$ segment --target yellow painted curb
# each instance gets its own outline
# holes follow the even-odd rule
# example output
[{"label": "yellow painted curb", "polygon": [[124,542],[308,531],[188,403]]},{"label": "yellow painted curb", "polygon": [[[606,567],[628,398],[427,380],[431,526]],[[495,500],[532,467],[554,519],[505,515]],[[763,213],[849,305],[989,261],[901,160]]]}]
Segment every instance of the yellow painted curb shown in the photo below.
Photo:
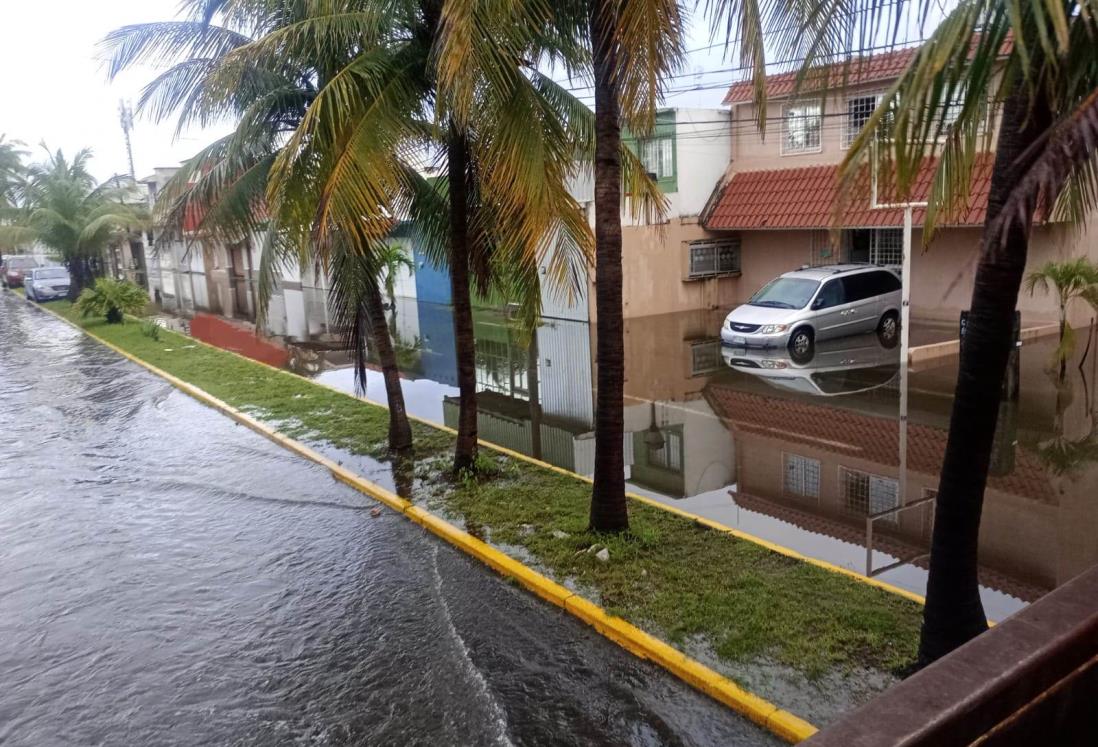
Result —
[{"label": "yellow painted curb", "polygon": [[446,521],[341,466],[313,449],[282,434],[207,392],[141,359],[45,307],[37,306],[130,361],[160,377],[190,396],[298,455],[327,468],[335,478],[402,514],[440,538],[484,563],[500,574],[514,579],[529,590],[591,626],[602,635],[638,657],[652,661],[692,686],[790,743],[800,742],[816,733],[817,729],[808,722],[741,688],[723,676],[621,618],[609,614],[602,608]]},{"label": "yellow painted curb", "polygon": [[[805,555],[792,549],[716,521],[639,494],[626,491],[626,497],[657,509],[673,513],[698,524],[760,546],[779,554],[840,575],[925,606],[925,597],[889,583],[868,577],[855,571]],[[328,390],[349,399],[386,409],[388,405],[364,396],[358,396],[325,383],[313,380],[289,370],[278,368],[192,337],[187,338],[193,342],[215,351],[235,356],[247,362]],[[483,439],[478,439],[478,444],[509,457],[591,484],[593,479]],[[411,421],[454,435],[458,432],[447,426],[408,413],[407,417]],[[44,306],[37,304],[42,309],[82,331],[86,330]],[[115,347],[104,341],[111,348]]]}]

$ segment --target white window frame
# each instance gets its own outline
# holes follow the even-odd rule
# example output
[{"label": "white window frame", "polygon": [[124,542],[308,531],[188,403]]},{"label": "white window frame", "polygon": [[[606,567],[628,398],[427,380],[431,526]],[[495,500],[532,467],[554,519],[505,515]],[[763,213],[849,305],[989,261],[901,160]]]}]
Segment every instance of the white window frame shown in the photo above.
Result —
[{"label": "white window frame", "polygon": [[[846,112],[844,118],[842,140],[842,147],[847,150],[864,128],[865,123],[879,104],[883,95],[880,91],[849,96],[846,100]],[[863,101],[873,99],[873,106],[865,114],[866,119],[855,128],[850,109],[851,104],[856,101]]]},{"label": "white window frame", "polygon": [[655,174],[657,180],[675,178],[674,144],[675,140],[673,134],[667,134],[644,138],[638,142],[639,158],[647,173]]},{"label": "white window frame", "polygon": [[[691,280],[740,274],[742,265],[742,242],[740,236],[736,235],[723,238],[691,241],[687,243],[687,277]],[[712,251],[712,267],[705,269],[696,269],[695,251]],[[723,252],[729,252],[732,259],[730,264],[722,267],[721,262]]]},{"label": "white window frame", "polygon": [[[782,108],[781,137],[781,156],[818,153],[822,152],[823,140],[823,106],[821,100],[816,99],[794,103],[785,103]],[[817,141],[815,145],[796,148],[789,147],[790,123],[792,119],[800,118],[806,120],[814,116],[817,121]],[[800,114],[791,114],[789,110],[805,110],[815,108],[815,114],[804,113]]]}]

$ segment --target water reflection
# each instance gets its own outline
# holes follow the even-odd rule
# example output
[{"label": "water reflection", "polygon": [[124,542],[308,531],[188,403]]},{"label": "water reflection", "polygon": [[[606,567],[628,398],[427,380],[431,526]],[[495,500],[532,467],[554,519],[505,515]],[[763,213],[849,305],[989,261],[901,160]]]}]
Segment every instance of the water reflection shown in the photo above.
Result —
[{"label": "water reflection", "polygon": [[[926,561],[933,520],[933,500],[946,443],[957,359],[939,359],[905,371],[906,351],[868,335],[821,343],[811,361],[795,362],[784,352],[723,348],[717,336],[722,313],[699,311],[626,320],[625,449],[627,476],[630,488],[817,557],[921,593],[925,589]],[[1063,386],[1046,372],[1055,344],[1047,338],[1027,344],[1019,353],[1018,400],[1004,399],[988,483],[980,543],[981,575],[985,605],[992,618],[1001,618],[1098,561],[1098,440],[1093,399],[1096,354],[1091,353],[1081,369],[1076,359]],[[594,471],[594,333],[587,321],[547,318],[534,335],[525,335],[500,311],[478,310],[475,322],[481,437],[587,476]],[[411,413],[453,426],[457,417],[456,369],[449,307],[398,298],[399,338],[415,340],[416,355],[406,362],[405,391]],[[322,373],[322,380],[351,390],[354,379],[349,369]],[[381,375],[371,373],[370,394],[382,397]]]}]

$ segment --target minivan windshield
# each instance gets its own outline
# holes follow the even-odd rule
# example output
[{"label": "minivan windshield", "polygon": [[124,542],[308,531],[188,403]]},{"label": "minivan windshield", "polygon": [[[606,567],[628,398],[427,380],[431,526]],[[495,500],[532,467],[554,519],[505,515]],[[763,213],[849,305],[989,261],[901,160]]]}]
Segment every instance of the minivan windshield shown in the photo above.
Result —
[{"label": "minivan windshield", "polygon": [[757,292],[748,302],[751,305],[774,308],[793,309],[802,309],[808,304],[819,285],[819,281],[805,278],[780,277],[773,280]]},{"label": "minivan windshield", "polygon": [[34,275],[35,279],[69,279],[68,271],[64,268],[53,268],[49,269],[40,269],[36,271]]},{"label": "minivan windshield", "polygon": [[37,266],[37,262],[32,257],[25,257],[15,256],[9,258],[7,262],[7,268],[14,270],[23,270],[33,268]]}]

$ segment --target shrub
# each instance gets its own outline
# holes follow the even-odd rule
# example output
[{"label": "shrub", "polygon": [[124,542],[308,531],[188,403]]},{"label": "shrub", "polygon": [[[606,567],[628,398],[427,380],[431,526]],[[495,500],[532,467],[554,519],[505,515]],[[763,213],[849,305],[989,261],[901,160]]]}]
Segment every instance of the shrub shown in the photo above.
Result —
[{"label": "shrub", "polygon": [[114,324],[123,323],[125,314],[134,314],[143,310],[148,300],[147,295],[143,289],[129,281],[120,281],[108,278],[101,278],[90,288],[84,290],[76,301],[76,308],[85,317],[92,315],[105,317],[107,322]]},{"label": "shrub", "polygon": [[155,319],[148,319],[142,323],[141,333],[155,341],[159,341],[160,330],[161,328]]}]

